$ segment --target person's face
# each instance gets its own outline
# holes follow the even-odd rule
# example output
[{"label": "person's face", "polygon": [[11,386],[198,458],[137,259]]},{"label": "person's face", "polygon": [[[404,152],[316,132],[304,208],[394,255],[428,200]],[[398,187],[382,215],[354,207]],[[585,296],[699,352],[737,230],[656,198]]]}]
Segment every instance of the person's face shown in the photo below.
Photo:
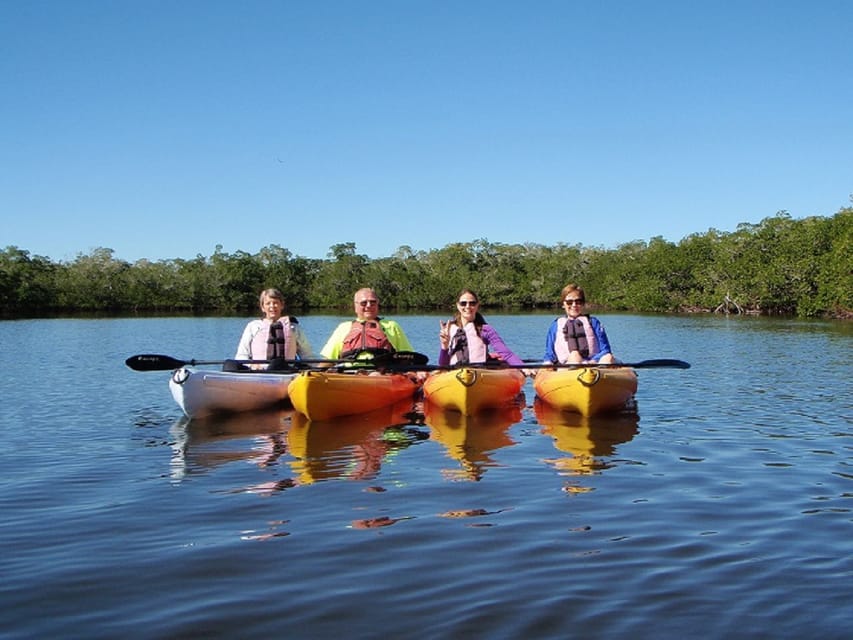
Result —
[{"label": "person's face", "polygon": [[473,321],[477,312],[479,304],[475,296],[469,293],[463,293],[457,301],[457,308],[463,323],[468,323]]},{"label": "person's face", "polygon": [[571,292],[563,299],[563,305],[568,317],[575,318],[583,313],[585,303],[585,299],[577,292]]},{"label": "person's face", "polygon": [[378,317],[379,309],[379,302],[375,292],[368,290],[361,290],[354,296],[354,307],[358,320],[374,320]]},{"label": "person's face", "polygon": [[284,305],[282,301],[276,298],[265,296],[261,305],[261,309],[265,317],[266,318],[272,321],[278,320],[282,313]]}]

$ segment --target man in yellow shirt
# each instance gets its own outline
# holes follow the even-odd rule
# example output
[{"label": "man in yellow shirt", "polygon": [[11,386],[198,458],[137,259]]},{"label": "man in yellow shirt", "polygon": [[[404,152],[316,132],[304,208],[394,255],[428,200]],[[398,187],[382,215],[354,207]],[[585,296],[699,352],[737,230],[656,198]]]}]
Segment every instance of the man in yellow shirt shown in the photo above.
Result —
[{"label": "man in yellow shirt", "polygon": [[355,357],[362,351],[383,349],[393,352],[405,351],[409,352],[413,351],[412,346],[401,326],[396,321],[379,317],[380,302],[374,290],[370,288],[361,288],[354,294],[355,320],[342,322],[333,332],[320,352],[322,357],[328,359],[337,359]]}]

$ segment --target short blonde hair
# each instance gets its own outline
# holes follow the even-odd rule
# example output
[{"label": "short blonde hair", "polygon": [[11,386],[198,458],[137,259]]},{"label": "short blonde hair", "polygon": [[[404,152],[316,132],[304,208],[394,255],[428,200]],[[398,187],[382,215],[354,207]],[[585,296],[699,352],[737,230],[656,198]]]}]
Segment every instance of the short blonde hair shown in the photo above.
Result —
[{"label": "short blonde hair", "polygon": [[266,298],[270,298],[279,300],[284,307],[285,301],[284,297],[282,293],[279,289],[275,288],[268,288],[263,290],[260,294],[259,299],[259,303],[262,307]]}]

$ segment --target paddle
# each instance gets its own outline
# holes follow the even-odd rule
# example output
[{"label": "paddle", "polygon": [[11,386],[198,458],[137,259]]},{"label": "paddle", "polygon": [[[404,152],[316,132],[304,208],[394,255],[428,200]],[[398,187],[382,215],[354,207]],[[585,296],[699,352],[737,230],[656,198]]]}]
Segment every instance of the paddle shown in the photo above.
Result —
[{"label": "paddle", "polygon": [[[344,359],[335,360],[315,359],[280,361],[283,365],[288,365],[298,369],[310,368],[310,365],[321,365],[350,364],[356,362],[363,366],[382,366],[387,364],[394,366],[424,366],[428,361],[428,357],[421,353],[406,351],[390,352],[377,354],[371,359],[364,360]],[[173,370],[184,366],[211,365],[223,364],[227,362],[239,364],[263,364],[270,361],[264,360],[198,360],[194,359],[182,360],[167,355],[153,354],[137,354],[126,359],[125,364],[130,368],[136,371],[156,371]]]},{"label": "paddle", "polygon": [[129,357],[125,360],[125,364],[130,368],[136,371],[152,371],[171,370],[186,366],[224,364],[225,360],[180,360],[166,355],[150,354],[140,354]]},{"label": "paddle", "polygon": [[373,362],[379,365],[389,364],[395,366],[423,366],[427,365],[429,358],[424,354],[412,351],[398,351],[396,352],[390,352],[376,356],[373,361],[368,360],[367,362]]},{"label": "paddle", "polygon": [[607,364],[608,363],[577,363],[555,364],[538,362],[538,364],[526,364],[522,366],[518,366],[515,368],[543,368],[547,369],[554,368],[616,368],[625,367],[641,369],[644,368],[669,368],[688,369],[691,367],[690,363],[676,359],[657,358],[659,359],[651,359],[630,363],[631,362],[624,363],[620,362]]},{"label": "paddle", "polygon": [[692,366],[687,362],[675,359],[651,359],[632,363],[614,363],[610,364],[590,363],[582,363],[552,364],[539,361],[535,363],[519,365],[511,365],[499,361],[493,362],[470,364],[442,365],[402,366],[398,367],[393,365],[385,368],[386,371],[448,371],[466,368],[473,368],[497,370],[506,369],[530,370],[535,369],[570,369],[593,368],[634,368],[638,369],[651,368],[670,368],[687,369]]},{"label": "paddle", "polygon": [[[173,370],[184,366],[232,364],[237,365],[267,364],[273,361],[265,360],[238,360],[234,359],[218,360],[199,360],[195,359],[183,360],[166,355],[154,354],[138,354],[126,359],[125,364],[130,368],[136,371],[154,371]],[[342,363],[351,362],[351,360],[335,360],[315,359],[313,360],[275,360],[276,370],[285,371],[289,367],[300,369],[308,368],[312,365],[331,365]]]}]

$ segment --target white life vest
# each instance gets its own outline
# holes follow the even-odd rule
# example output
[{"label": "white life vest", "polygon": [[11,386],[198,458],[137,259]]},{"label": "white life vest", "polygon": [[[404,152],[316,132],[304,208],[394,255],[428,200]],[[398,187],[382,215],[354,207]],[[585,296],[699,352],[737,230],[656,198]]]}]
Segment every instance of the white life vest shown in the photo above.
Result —
[{"label": "white life vest", "polygon": [[[262,320],[262,324],[257,333],[253,336],[250,347],[251,359],[256,360],[261,360],[268,359],[268,348],[271,323]],[[297,343],[295,327],[294,325],[299,323],[294,318],[288,317],[282,317],[279,321],[283,329],[284,341],[284,357],[288,360],[294,360],[297,355]]]},{"label": "white life vest", "polygon": [[578,351],[584,360],[598,353],[599,346],[588,316],[582,314],[573,320],[565,316],[558,318],[557,323],[554,348],[559,362],[564,364],[568,362],[570,351]]},{"label": "white life vest", "polygon": [[485,363],[488,358],[488,347],[477,332],[474,322],[467,323],[464,328],[460,328],[455,322],[450,325],[448,348],[451,365],[460,364],[476,364]]}]

